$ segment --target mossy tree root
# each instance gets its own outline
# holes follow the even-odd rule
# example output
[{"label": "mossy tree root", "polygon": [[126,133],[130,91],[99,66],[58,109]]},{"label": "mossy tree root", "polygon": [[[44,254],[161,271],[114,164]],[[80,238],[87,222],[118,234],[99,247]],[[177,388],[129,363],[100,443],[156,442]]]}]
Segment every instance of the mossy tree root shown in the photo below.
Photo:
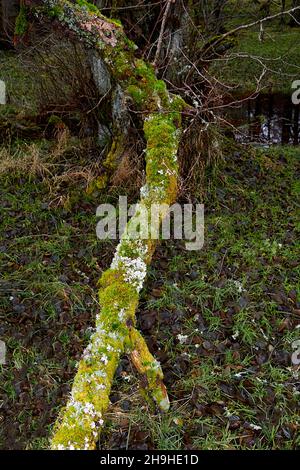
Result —
[{"label": "mossy tree root", "polygon": [[[146,153],[146,184],[141,190],[141,198],[134,215],[129,222],[119,244],[111,266],[101,277],[99,295],[101,310],[96,319],[96,329],[80,362],[68,403],[57,421],[51,443],[51,449],[94,449],[103,423],[103,416],[109,404],[109,396],[113,379],[121,354],[128,351],[133,363],[142,375],[146,394],[153,399],[159,409],[163,411],[168,409],[169,403],[160,366],[150,353],[144,340],[135,328],[136,322],[135,315],[139,299],[139,293],[143,286],[149,264],[157,244],[159,225],[171,204],[176,200],[178,175],[177,153],[180,140],[181,112],[185,105],[181,98],[169,93],[164,82],[157,79],[153,67],[134,56],[135,45],[129,41],[119,23],[104,17],[93,5],[81,0],[76,5],[66,0],[25,0],[32,8],[32,12],[39,17],[52,19],[67,31],[71,32],[88,47],[92,48],[101,55],[115,81],[132,100],[144,119],[144,132],[147,144]],[[159,224],[151,227],[152,237],[132,238],[132,229],[141,224],[141,214],[146,212],[146,217],[151,224],[150,209],[154,204],[164,208],[158,215]]]},{"label": "mossy tree root", "polygon": [[152,356],[144,339],[140,333],[134,328],[130,328],[129,336],[130,342],[130,347],[129,351],[131,360],[133,364],[141,375],[141,386],[145,397],[150,403],[153,401],[159,411],[168,411],[170,404],[166,388],[163,382],[163,373],[159,362]]}]

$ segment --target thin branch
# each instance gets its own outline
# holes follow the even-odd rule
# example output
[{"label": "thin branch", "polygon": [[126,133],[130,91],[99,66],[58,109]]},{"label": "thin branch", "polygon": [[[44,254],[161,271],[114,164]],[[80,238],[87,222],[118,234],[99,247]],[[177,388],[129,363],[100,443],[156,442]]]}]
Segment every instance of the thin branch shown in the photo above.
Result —
[{"label": "thin branch", "polygon": [[175,0],[167,0],[167,1],[164,14],[163,17],[160,31],[157,48],[153,64],[155,66],[157,65],[161,51],[164,33],[167,19],[171,5],[171,3],[175,3]]},{"label": "thin branch", "polygon": [[205,50],[205,54],[206,53],[212,49],[213,47],[221,42],[226,38],[242,30],[248,29],[254,27],[252,26],[261,25],[265,22],[270,21],[283,15],[288,15],[292,16],[293,15],[291,14],[300,9],[300,6],[298,6],[286,11],[277,13],[255,21],[244,25],[241,25],[227,32],[222,35]]}]

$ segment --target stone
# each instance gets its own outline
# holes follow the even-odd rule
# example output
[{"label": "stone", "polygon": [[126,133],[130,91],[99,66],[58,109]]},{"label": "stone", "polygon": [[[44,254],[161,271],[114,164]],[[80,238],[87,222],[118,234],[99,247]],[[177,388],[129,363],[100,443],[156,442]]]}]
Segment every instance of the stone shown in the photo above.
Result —
[{"label": "stone", "polygon": [[6,103],[6,86],[4,81],[0,80],[0,105],[5,105]]},{"label": "stone", "polygon": [[0,340],[0,365],[4,365],[6,362],[6,345],[4,341]]}]

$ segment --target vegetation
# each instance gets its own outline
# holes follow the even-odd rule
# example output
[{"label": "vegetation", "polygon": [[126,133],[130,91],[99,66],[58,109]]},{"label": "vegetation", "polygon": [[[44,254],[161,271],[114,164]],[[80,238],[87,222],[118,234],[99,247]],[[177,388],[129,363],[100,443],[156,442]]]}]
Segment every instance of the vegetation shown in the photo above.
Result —
[{"label": "vegetation", "polygon": [[[227,36],[228,31],[281,11],[281,2],[207,2],[209,9],[200,13],[196,2],[189,2],[189,21],[182,5],[168,10],[156,5],[147,7],[145,15],[135,8],[126,10],[126,2],[54,1],[22,2],[11,39],[17,50],[0,50],[0,79],[7,83],[8,103],[0,108],[1,277],[0,336],[8,350],[6,364],[0,366],[0,447],[4,449],[158,449],[163,450],[296,449],[300,446],[299,393],[299,366],[292,361],[295,341],[300,340],[299,267],[299,147],[238,143],[226,110],[227,99],[254,92],[290,92],[291,81],[297,79],[299,58],[296,43],[300,27],[283,14],[265,23],[262,33],[259,23]],[[205,203],[205,244],[203,250],[186,252],[183,241],[131,240],[125,234],[140,220],[139,205],[120,241],[96,239],[96,207],[103,203],[116,205],[122,194],[150,208],[152,203],[197,202]],[[91,58],[100,57],[110,76],[111,90],[100,92]],[[165,44],[180,30],[185,52],[179,55]],[[104,125],[106,129],[105,140],[96,139]],[[295,112],[294,126],[290,132],[300,133]],[[39,71],[39,78],[33,81],[32,70]],[[149,30],[155,24],[152,40]],[[286,10],[295,4],[286,2]]]},{"label": "vegetation", "polygon": [[[276,28],[269,28],[263,43],[260,41],[258,33],[250,31],[240,36],[239,43],[232,51],[232,57],[216,65],[216,72],[220,78],[233,86],[238,86],[240,91],[242,92],[255,90],[257,85],[256,78],[260,77],[266,63],[267,70],[262,85],[265,89],[264,92],[279,92],[290,93],[290,83],[298,78],[299,51],[297,45],[298,31],[294,31],[287,28],[281,31],[276,31]],[[221,71],[219,65],[223,66]]]}]

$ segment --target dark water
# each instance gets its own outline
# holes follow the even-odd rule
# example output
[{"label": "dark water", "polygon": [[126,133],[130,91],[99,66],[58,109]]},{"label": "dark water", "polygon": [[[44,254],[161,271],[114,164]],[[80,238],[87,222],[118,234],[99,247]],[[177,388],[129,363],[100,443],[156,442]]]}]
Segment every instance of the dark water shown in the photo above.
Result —
[{"label": "dark water", "polygon": [[293,105],[290,95],[276,94],[260,95],[256,98],[247,100],[226,111],[226,118],[229,123],[235,127],[234,133],[237,140],[244,143],[248,142],[271,145],[271,144],[292,145],[299,145],[300,141],[300,118],[299,113],[300,109],[300,105]]}]

